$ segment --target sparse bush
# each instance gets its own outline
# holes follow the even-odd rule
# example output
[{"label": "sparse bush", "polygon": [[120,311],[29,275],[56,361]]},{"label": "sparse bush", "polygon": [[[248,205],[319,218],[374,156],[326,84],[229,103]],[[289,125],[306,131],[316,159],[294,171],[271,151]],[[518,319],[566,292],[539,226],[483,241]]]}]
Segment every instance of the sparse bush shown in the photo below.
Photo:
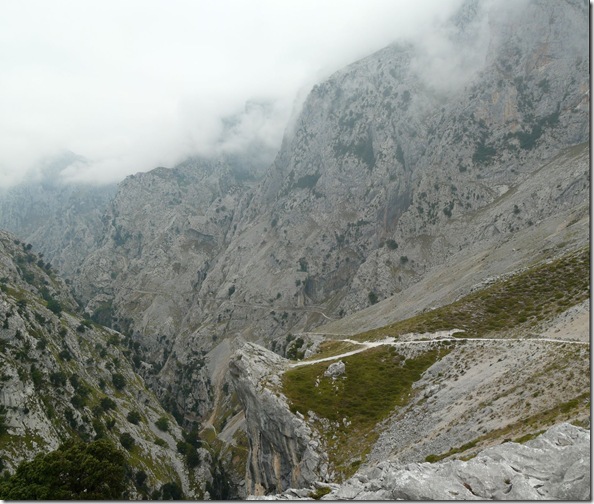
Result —
[{"label": "sparse bush", "polygon": [[300,271],[305,272],[309,271],[308,270],[308,264],[307,260],[303,257],[299,259],[299,261]]},{"label": "sparse bush", "polygon": [[141,415],[136,411],[130,411],[127,416],[127,420],[131,423],[136,425],[139,424],[139,423],[141,419]]},{"label": "sparse bush", "polygon": [[331,488],[329,487],[319,487],[314,491],[310,492],[309,497],[310,497],[315,500],[319,500],[320,499],[325,495],[329,494],[331,492]]},{"label": "sparse bush", "polygon": [[162,485],[161,490],[162,500],[183,500],[183,493],[181,487],[175,482],[169,482]]},{"label": "sparse bush", "polygon": [[139,487],[143,487],[146,481],[147,477],[147,473],[143,470],[139,470],[135,475],[135,481],[137,486]]},{"label": "sparse bush", "polygon": [[125,377],[122,374],[118,373],[114,373],[112,376],[112,382],[114,386],[117,390],[121,390],[125,387],[126,383]]},{"label": "sparse bush", "polygon": [[395,250],[399,247],[398,246],[397,242],[393,239],[389,239],[385,241],[387,247],[391,250]]},{"label": "sparse bush", "polygon": [[55,314],[59,316],[61,314],[62,310],[62,305],[58,301],[53,298],[50,298],[47,302],[47,308]]},{"label": "sparse bush", "polygon": [[185,460],[188,467],[191,468],[197,467],[200,463],[201,459],[199,454],[196,449],[192,447],[188,452],[186,455]]},{"label": "sparse bush", "polygon": [[67,349],[63,349],[58,355],[62,360],[69,361],[72,359],[72,355],[70,353]]},{"label": "sparse bush", "polygon": [[119,439],[121,444],[126,450],[131,451],[135,444],[135,441],[131,434],[125,432],[121,434]]},{"label": "sparse bush", "polygon": [[117,405],[112,399],[107,397],[103,397],[100,401],[101,408],[105,411],[107,411],[111,409],[116,409]]},{"label": "sparse bush", "polygon": [[57,371],[59,372],[54,372],[50,374],[49,379],[50,377],[50,382],[55,386],[65,386],[67,381],[66,374],[61,371]]},{"label": "sparse bush", "polygon": [[159,430],[166,432],[168,431],[169,427],[169,420],[165,417],[160,417],[155,423],[155,424]]}]

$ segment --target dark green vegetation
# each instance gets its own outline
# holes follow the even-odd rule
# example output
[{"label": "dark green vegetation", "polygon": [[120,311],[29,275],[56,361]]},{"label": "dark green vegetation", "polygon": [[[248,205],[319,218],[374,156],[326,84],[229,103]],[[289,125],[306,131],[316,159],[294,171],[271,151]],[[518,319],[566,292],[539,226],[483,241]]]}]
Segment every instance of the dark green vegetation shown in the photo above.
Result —
[{"label": "dark green vegetation", "polygon": [[[87,443],[77,438],[71,438],[54,451],[37,455],[33,460],[21,463],[13,475],[5,477],[0,483],[0,500],[127,500],[135,497],[129,493],[133,489],[145,498],[149,497],[147,483],[147,475],[144,470],[134,471],[127,456],[110,441],[104,438]],[[170,480],[151,492],[151,499],[180,500],[185,498],[179,483]]]},{"label": "dark green vegetation", "polygon": [[313,491],[309,494],[309,495],[312,499],[317,500],[321,499],[324,495],[326,495],[331,492],[331,488],[329,487],[320,487]]},{"label": "dark green vegetation", "polygon": [[349,475],[357,468],[356,464],[345,466],[354,457],[363,455],[370,447],[378,436],[373,430],[376,424],[388,416],[396,408],[405,406],[409,401],[413,384],[420,379],[423,372],[450,352],[444,347],[430,350],[408,359],[399,354],[394,347],[378,347],[342,359],[346,367],[345,374],[335,379],[323,376],[328,366],[328,362],[319,363],[292,369],[286,372],[283,377],[283,392],[289,400],[291,409],[294,413],[298,411],[305,415],[310,411],[330,421],[332,427],[324,430],[329,447],[329,454],[338,469]]},{"label": "dark green vegetation", "polygon": [[354,339],[365,341],[414,332],[432,332],[443,330],[459,329],[465,331],[457,337],[481,337],[491,333],[503,333],[517,327],[530,327],[561,313],[570,307],[589,298],[589,278],[590,272],[589,247],[553,261],[538,265],[479,291],[472,293],[453,303],[393,324],[356,335]]},{"label": "dark green vegetation", "polygon": [[124,493],[127,486],[127,469],[125,455],[110,442],[103,439],[86,444],[82,441],[73,439],[65,443],[56,451],[39,455],[29,462],[22,463],[14,474],[0,484],[0,499],[9,500],[78,500],[121,499],[126,497]]}]

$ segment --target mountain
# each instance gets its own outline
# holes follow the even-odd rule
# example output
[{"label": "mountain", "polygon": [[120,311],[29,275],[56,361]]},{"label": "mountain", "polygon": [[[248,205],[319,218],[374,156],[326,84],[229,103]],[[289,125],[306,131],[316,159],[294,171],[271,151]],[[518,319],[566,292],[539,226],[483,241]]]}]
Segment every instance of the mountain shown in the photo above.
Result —
[{"label": "mountain", "polygon": [[101,217],[108,203],[113,197],[116,191],[115,184],[101,186],[67,183],[61,178],[61,173],[73,164],[86,162],[84,158],[71,152],[66,152],[42,163],[37,172],[28,181],[0,190],[0,227],[16,234],[27,243],[32,243],[63,275],[74,276],[88,252],[95,249],[101,227]]},{"label": "mountain", "polygon": [[[58,219],[66,207],[46,211],[49,223],[17,224],[66,277],[88,318],[122,333],[133,349],[134,369],[183,428],[197,427],[214,451],[221,496],[231,487],[235,495],[280,493],[292,486],[307,488],[320,482],[337,484],[384,461],[408,463],[475,455],[476,449],[535,434],[564,420],[589,426],[588,282],[589,274],[589,68],[587,6],[586,2],[532,0],[505,5],[469,1],[428,40],[400,41],[341,70],[313,88],[271,165],[257,149],[210,159],[193,158],[173,168],[160,168],[126,178],[113,196],[99,197],[67,224]],[[16,215],[16,204],[6,199],[1,215]],[[333,402],[338,392],[352,409],[343,410]],[[335,360],[305,364],[307,358]],[[386,398],[371,392],[392,389]]]},{"label": "mountain", "polygon": [[[222,338],[237,335],[280,349],[288,333],[308,331],[329,319],[341,318],[406,289],[455,253],[472,248],[484,250],[538,224],[549,217],[588,201],[588,52],[585,36],[587,25],[582,2],[528,2],[504,15],[471,1],[442,35],[454,54],[485,48],[482,62],[452,88],[439,85],[435,58],[421,45],[397,43],[346,68],[313,88],[296,123],[287,133],[275,161],[259,182],[239,181],[225,168],[192,162],[172,170],[160,169],[124,181],[104,217],[103,240],[85,261],[74,287],[91,314],[110,306],[117,327],[128,330],[161,367],[162,387],[181,375],[176,369],[193,366],[192,351],[210,351]],[[176,408],[203,414],[209,407],[202,393],[193,398],[178,393]]]}]

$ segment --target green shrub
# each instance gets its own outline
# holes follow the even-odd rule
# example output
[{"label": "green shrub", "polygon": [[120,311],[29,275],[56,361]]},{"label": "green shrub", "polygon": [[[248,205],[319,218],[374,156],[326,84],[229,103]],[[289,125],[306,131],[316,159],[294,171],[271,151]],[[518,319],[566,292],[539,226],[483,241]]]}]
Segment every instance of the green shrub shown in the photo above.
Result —
[{"label": "green shrub", "polygon": [[125,449],[129,451],[133,448],[135,444],[135,440],[134,439],[129,433],[125,432],[121,434],[119,439],[121,444]]},{"label": "green shrub", "polygon": [[165,417],[160,417],[155,423],[155,424],[159,430],[166,432],[169,430],[169,420]]},{"label": "green shrub", "polygon": [[191,448],[188,452],[185,457],[185,461],[188,467],[191,468],[197,467],[200,463],[201,460],[198,452],[195,448],[191,447]]},{"label": "green shrub", "polygon": [[398,246],[397,242],[393,239],[389,239],[385,241],[387,247],[391,250],[395,250],[399,247]]},{"label": "green shrub", "polygon": [[59,316],[61,314],[62,310],[62,305],[58,301],[53,298],[50,298],[47,302],[47,308],[54,313]]},{"label": "green shrub", "polygon": [[162,485],[161,490],[162,500],[183,500],[183,493],[181,488],[179,484],[175,482],[169,482]]},{"label": "green shrub", "polygon": [[130,423],[138,425],[141,419],[141,415],[136,411],[130,411],[127,416],[127,419]]},{"label": "green shrub", "polygon": [[125,377],[122,374],[118,373],[114,373],[112,376],[112,382],[114,386],[117,390],[121,390],[125,387],[126,383]]},{"label": "green shrub", "polygon": [[103,397],[100,401],[101,408],[105,411],[107,411],[111,409],[116,409],[117,405],[116,405],[115,401],[110,398],[106,397]]},{"label": "green shrub", "polygon": [[51,384],[57,387],[62,387],[66,385],[66,374],[61,371],[57,371],[55,372],[50,374],[50,380]]},{"label": "green shrub", "polygon": [[319,500],[320,499],[325,495],[329,494],[331,492],[331,488],[329,487],[319,487],[314,491],[310,492],[309,497],[310,497],[315,500]]}]

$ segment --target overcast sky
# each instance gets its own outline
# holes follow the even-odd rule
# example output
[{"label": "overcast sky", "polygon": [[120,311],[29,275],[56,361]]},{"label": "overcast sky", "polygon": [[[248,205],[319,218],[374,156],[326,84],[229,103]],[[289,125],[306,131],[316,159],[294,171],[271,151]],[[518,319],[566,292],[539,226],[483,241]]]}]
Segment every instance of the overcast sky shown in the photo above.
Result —
[{"label": "overcast sky", "polygon": [[[118,181],[126,175],[160,166],[171,166],[192,154],[212,154],[221,132],[221,118],[242,113],[232,146],[256,138],[278,147],[287,120],[313,85],[345,65],[379,49],[396,40],[430,33],[433,26],[449,16],[462,0],[66,0],[0,0],[0,186],[6,186],[32,176],[40,161],[68,149],[88,159],[90,164],[72,166],[62,174],[65,178],[101,182]],[[245,107],[247,102],[268,103],[267,107]]]}]

